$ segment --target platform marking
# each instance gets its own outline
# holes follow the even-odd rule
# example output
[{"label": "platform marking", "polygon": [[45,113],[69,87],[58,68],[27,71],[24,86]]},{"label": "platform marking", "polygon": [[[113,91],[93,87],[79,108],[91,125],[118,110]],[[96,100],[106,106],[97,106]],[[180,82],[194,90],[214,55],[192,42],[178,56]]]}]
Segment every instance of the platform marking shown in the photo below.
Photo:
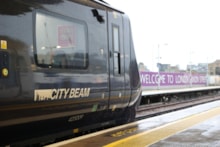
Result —
[{"label": "platform marking", "polygon": [[219,107],[197,114],[192,115],[174,122],[169,123],[162,126],[140,133],[136,135],[131,136],[117,141],[112,143],[105,146],[103,147],[146,147],[151,145],[159,141],[169,137],[173,135],[183,131],[193,126],[209,119],[216,116],[220,115],[220,107]]},{"label": "platform marking", "polygon": [[138,128],[136,127],[132,127],[134,128],[124,129],[126,130],[119,131],[110,135],[113,137],[120,137],[128,134],[135,133],[133,132],[137,131]]}]

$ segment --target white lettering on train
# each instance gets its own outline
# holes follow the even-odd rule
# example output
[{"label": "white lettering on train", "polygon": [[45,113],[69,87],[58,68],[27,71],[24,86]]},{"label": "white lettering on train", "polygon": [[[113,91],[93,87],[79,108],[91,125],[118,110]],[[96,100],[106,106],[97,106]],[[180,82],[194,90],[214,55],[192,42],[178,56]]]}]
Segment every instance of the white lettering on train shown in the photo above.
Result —
[{"label": "white lettering on train", "polygon": [[35,90],[34,97],[34,101],[41,101],[52,100],[67,99],[80,98],[85,97],[89,97],[90,93],[90,88],[60,88],[58,89],[41,89]]}]

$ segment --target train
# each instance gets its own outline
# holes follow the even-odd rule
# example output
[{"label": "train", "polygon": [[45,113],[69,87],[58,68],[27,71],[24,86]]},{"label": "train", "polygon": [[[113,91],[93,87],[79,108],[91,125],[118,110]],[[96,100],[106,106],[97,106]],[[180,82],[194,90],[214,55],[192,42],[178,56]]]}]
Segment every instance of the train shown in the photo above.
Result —
[{"label": "train", "polygon": [[129,18],[124,12],[114,8],[107,3],[101,0],[55,0],[51,1],[41,0],[3,0],[0,9],[0,109],[0,146],[21,146],[46,142],[54,139],[87,131],[108,126],[121,124],[133,121],[135,117],[136,108],[140,102],[142,92],[139,72],[134,49],[131,26]]}]

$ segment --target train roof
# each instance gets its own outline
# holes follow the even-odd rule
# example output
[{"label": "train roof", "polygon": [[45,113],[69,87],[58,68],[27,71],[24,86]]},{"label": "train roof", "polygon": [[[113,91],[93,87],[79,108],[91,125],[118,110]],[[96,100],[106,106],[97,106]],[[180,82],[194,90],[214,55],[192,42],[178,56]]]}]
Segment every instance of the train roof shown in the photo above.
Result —
[{"label": "train roof", "polygon": [[[49,5],[61,3],[64,1],[60,0],[49,1],[41,0],[34,0],[30,1],[22,0],[17,1],[13,0],[14,1],[5,1],[4,4],[6,6],[11,6],[11,9],[6,9],[4,8],[0,9],[0,14],[15,15],[20,14],[24,14],[22,13],[28,12],[32,10],[32,7],[36,8],[40,8],[42,6],[39,4],[47,4]],[[70,1],[87,6],[108,11],[116,11],[116,12],[124,14],[124,12],[120,10],[115,8],[106,2],[102,0],[70,0]],[[19,9],[17,8],[18,6],[19,8]]]},{"label": "train roof", "polygon": [[121,13],[125,13],[124,12],[116,8],[115,8],[108,3],[102,0],[90,0],[97,3],[108,8]]}]

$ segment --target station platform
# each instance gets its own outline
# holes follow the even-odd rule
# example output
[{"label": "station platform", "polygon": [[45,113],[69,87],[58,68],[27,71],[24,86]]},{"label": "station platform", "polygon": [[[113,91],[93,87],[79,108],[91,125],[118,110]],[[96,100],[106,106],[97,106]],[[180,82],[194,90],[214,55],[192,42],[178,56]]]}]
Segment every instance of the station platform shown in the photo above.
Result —
[{"label": "station platform", "polygon": [[139,121],[120,126],[113,128],[90,134],[76,138],[71,139],[57,143],[46,146],[48,147],[71,147],[75,146],[80,147],[148,147],[170,147],[175,146],[182,147],[186,147],[190,146],[195,147],[220,147],[220,101],[215,101],[210,103],[204,104],[181,110],[149,118]]},{"label": "station platform", "polygon": [[192,92],[196,91],[211,90],[220,89],[220,86],[204,86],[202,87],[192,87],[178,88],[174,89],[176,88],[166,89],[144,89],[143,87],[142,92],[142,96],[156,95],[161,94],[172,94],[186,92]]}]

